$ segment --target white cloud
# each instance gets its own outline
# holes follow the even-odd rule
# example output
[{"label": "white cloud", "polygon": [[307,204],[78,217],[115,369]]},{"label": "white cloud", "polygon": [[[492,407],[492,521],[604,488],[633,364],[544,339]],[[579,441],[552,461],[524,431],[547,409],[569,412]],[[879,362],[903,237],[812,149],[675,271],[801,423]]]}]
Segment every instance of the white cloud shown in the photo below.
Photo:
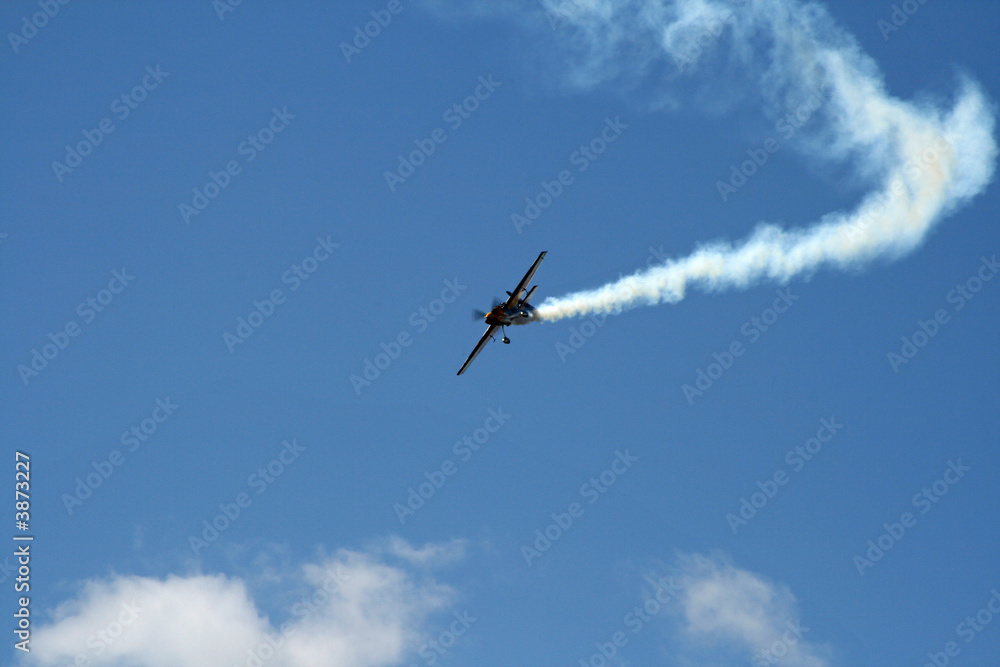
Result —
[{"label": "white cloud", "polygon": [[[683,555],[674,578],[678,588],[676,610],[679,621],[677,632],[682,652],[702,664],[709,664],[726,657],[744,659],[753,666],[775,665],[779,667],[824,667],[828,664],[829,648],[817,642],[811,630],[801,617],[795,597],[785,585],[770,581],[749,571],[737,568],[722,556]],[[650,578],[659,578],[663,573],[649,573]]]},{"label": "white cloud", "polygon": [[[406,566],[388,565],[379,554],[342,550],[303,566],[283,579],[287,585],[305,592],[275,620],[269,619],[254,599],[246,582],[239,577],[197,574],[159,578],[122,575],[86,582],[77,596],[56,608],[51,622],[37,627],[25,665],[69,665],[82,655],[92,667],[128,665],[138,667],[225,667],[233,665],[260,665],[264,667],[324,667],[397,664],[418,651],[427,635],[427,621],[456,600],[454,589]],[[461,557],[461,542],[415,548],[399,538],[392,538],[389,548],[394,554],[424,566]]]},{"label": "white cloud", "polygon": [[459,538],[446,543],[437,544],[429,543],[420,548],[416,548],[400,537],[394,535],[389,538],[385,552],[418,565],[441,565],[462,559],[465,555],[466,541]]}]

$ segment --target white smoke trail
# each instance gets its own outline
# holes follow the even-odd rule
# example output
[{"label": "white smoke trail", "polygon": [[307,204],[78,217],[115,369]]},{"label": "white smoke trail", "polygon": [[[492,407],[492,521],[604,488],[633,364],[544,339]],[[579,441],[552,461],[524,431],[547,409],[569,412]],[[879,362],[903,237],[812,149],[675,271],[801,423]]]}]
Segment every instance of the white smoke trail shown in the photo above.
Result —
[{"label": "white smoke trail", "polygon": [[765,223],[739,243],[720,241],[702,246],[688,256],[646,269],[598,288],[548,299],[537,308],[540,319],[553,320],[595,312],[614,312],[644,304],[680,301],[691,285],[707,291],[750,286],[764,280],[783,282],[825,266],[844,268],[858,266],[879,257],[895,258],[916,248],[944,216],[983,190],[992,178],[997,148],[993,135],[994,119],[990,105],[976,83],[963,79],[950,110],[901,100],[888,95],[876,65],[820,6],[788,0],[551,0],[546,7],[570,32],[569,44],[582,61],[574,70],[574,83],[585,87],[629,74],[641,77],[670,61],[690,73],[728,47],[728,65],[752,74],[766,114],[794,108],[820,88],[827,100],[816,117],[821,128],[797,146],[813,157],[851,160],[861,178],[875,186],[853,211],[829,213],[810,227],[786,230]]}]

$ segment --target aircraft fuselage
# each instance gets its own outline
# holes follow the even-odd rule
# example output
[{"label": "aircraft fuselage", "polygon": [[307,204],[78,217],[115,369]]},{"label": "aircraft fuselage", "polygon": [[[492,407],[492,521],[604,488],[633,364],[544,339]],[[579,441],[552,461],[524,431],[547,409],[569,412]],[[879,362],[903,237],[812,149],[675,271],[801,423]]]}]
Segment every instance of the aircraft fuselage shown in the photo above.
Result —
[{"label": "aircraft fuselage", "polygon": [[531,305],[523,304],[520,306],[506,309],[501,305],[495,307],[486,315],[484,319],[487,324],[495,326],[501,326],[522,325],[530,323],[536,319],[535,310]]}]

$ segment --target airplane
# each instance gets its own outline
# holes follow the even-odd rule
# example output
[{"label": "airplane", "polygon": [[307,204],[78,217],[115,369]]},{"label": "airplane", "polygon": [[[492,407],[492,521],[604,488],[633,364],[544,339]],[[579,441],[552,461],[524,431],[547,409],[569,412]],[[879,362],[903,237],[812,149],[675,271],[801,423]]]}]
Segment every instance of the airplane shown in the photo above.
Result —
[{"label": "airplane", "polygon": [[493,335],[498,327],[502,330],[502,342],[509,345],[510,341],[505,332],[504,326],[528,324],[536,319],[535,308],[528,303],[538,286],[536,285],[525,291],[538,267],[548,252],[543,250],[513,292],[507,291],[508,297],[507,302],[497,302],[489,313],[473,310],[474,319],[482,318],[489,326],[487,330],[457,374],[462,375],[489,341],[493,340]]}]

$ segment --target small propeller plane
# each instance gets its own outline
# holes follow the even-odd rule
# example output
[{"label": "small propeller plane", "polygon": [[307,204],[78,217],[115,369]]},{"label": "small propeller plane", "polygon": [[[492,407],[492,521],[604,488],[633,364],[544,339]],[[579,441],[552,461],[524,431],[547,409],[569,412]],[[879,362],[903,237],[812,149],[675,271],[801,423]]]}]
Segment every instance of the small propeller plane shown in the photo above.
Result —
[{"label": "small propeller plane", "polygon": [[503,343],[509,344],[510,340],[506,335],[504,327],[511,325],[522,325],[530,323],[536,319],[535,308],[528,303],[537,288],[537,284],[527,291],[528,285],[547,252],[543,250],[513,292],[507,291],[508,297],[505,303],[497,300],[489,313],[473,310],[473,319],[483,319],[489,326],[485,333],[457,374],[462,375],[485,346],[492,339],[497,328],[501,329]]}]

